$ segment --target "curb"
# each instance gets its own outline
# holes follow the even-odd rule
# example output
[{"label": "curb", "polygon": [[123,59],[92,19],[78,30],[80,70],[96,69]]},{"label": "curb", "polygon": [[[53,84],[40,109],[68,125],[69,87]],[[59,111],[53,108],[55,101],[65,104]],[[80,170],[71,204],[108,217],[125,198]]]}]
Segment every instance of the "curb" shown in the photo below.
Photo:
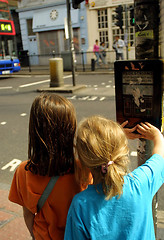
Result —
[{"label": "curb", "polygon": [[63,85],[65,86],[57,87],[51,87],[47,88],[47,87],[39,89],[37,89],[37,92],[52,92],[67,93],[73,93],[84,88],[86,88],[86,86],[84,85],[79,85],[75,86],[69,85]]}]

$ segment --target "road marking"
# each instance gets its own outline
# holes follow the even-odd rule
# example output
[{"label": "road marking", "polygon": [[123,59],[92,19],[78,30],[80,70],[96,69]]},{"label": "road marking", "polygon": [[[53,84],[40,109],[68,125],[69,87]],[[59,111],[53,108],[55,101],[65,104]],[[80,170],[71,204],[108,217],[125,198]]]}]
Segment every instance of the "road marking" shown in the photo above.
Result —
[{"label": "road marking", "polygon": [[50,79],[46,80],[45,80],[32,83],[21,85],[18,87],[21,88],[27,87],[31,86],[44,83],[47,82],[51,81],[50,80]]},{"label": "road marking", "polygon": [[92,101],[96,100],[96,99],[100,101],[104,101],[104,100],[108,98],[106,97],[92,96],[77,96],[75,95],[71,97],[67,97],[67,99],[71,100],[75,100],[88,101]]},{"label": "road marking", "polygon": [[8,87],[0,87],[0,90],[4,89],[2,90],[7,89],[12,89],[14,87],[10,86],[6,86]]},{"label": "road marking", "polygon": [[1,122],[1,125],[4,125],[8,122]]},{"label": "road marking", "polygon": [[19,115],[23,117],[27,115],[26,113],[22,113],[22,114]]},{"label": "road marking", "polygon": [[78,99],[80,100],[86,100],[90,97],[88,96],[84,97]]},{"label": "road marking", "polygon": [[110,88],[111,86],[112,85],[107,85],[106,88]]},{"label": "road marking", "polygon": [[94,85],[95,88],[99,86],[98,85]]},{"label": "road marking", "polygon": [[67,97],[67,99],[73,100],[76,99],[76,95],[75,95],[71,97]]},{"label": "road marking", "polygon": [[133,151],[129,154],[132,156],[137,156],[137,151]]},{"label": "road marking", "polygon": [[99,97],[96,96],[94,96],[88,99],[89,101],[93,101],[97,99]]},{"label": "road marking", "polygon": [[32,75],[28,76],[30,75],[10,75],[10,77],[15,78],[30,78],[31,76]]},{"label": "road marking", "polygon": [[[36,82],[26,84],[18,86],[20,87],[18,88],[23,88],[36,85],[48,82],[50,82],[50,79],[46,79],[48,80],[44,80]],[[69,78],[73,76],[72,75],[68,75],[63,77],[65,80],[65,78]]]},{"label": "road marking", "polygon": [[[67,75],[67,76],[62,77],[64,78],[69,78],[73,76],[71,75]],[[77,76],[77,75],[76,74],[76,76]]]},{"label": "road marking", "polygon": [[23,161],[16,159],[14,159],[0,169],[5,170],[10,167],[10,172],[15,170],[15,168]]},{"label": "road marking", "polygon": [[105,100],[105,97],[101,97],[100,100],[101,101]]}]

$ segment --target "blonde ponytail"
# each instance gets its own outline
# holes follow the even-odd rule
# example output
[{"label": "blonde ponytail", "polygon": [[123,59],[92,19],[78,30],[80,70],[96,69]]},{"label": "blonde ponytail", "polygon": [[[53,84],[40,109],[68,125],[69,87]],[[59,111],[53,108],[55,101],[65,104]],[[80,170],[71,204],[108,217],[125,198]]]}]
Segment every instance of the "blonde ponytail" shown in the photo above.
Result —
[{"label": "blonde ponytail", "polygon": [[127,166],[129,161],[128,156],[129,148],[128,150],[127,144],[128,142],[126,137],[121,126],[117,123],[99,116],[94,116],[87,119],[80,123],[77,133],[77,141],[76,146],[81,166],[85,166],[83,167],[84,172],[87,167],[91,172],[97,180],[98,179],[102,183],[103,191],[105,195],[107,200],[117,195],[121,196],[124,182],[124,177],[127,172]]}]

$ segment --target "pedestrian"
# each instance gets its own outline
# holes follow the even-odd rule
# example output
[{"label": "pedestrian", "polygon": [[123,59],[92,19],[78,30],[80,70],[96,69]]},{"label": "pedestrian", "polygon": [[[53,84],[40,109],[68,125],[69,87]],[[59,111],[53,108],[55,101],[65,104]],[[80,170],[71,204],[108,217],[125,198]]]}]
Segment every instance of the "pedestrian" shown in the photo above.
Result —
[{"label": "pedestrian", "polygon": [[[75,181],[74,170],[73,141],[76,128],[76,117],[75,110],[71,102],[59,95],[45,93],[38,96],[34,101],[31,108],[29,124],[28,160],[21,163],[17,169],[13,178],[9,194],[9,200],[22,206],[25,223],[33,239],[40,240],[42,239],[47,240],[53,239],[58,240],[63,240],[67,213],[73,196],[81,190],[79,186]],[[42,208],[38,210],[38,202],[50,180],[55,176],[56,184]]]},{"label": "pedestrian", "polygon": [[93,52],[96,57],[95,63],[96,62],[98,66],[100,66],[99,61],[100,56],[100,52],[99,51],[100,49],[97,38],[95,41],[95,43],[93,47]]},{"label": "pedestrian", "polygon": [[120,60],[119,59],[123,60],[124,59],[123,50],[123,49],[125,45],[123,40],[119,38],[121,37],[117,36],[116,35],[115,40],[113,44],[113,49],[115,50],[116,54],[116,60]]},{"label": "pedestrian", "polygon": [[87,239],[96,240],[105,238],[109,240],[129,240],[133,239],[138,240],[142,240],[155,239],[152,212],[152,198],[164,182],[164,138],[158,129],[149,123],[142,123],[136,126],[141,138],[152,140],[154,144],[152,157],[146,161],[147,162],[130,173],[128,173],[128,164],[129,160],[128,155],[129,151],[125,134],[121,126],[117,123],[98,116],[94,116],[86,119],[80,123],[77,133],[76,146],[78,157],[84,173],[91,171],[93,178],[93,185],[89,185],[87,189],[82,192],[77,194],[73,199],[68,213],[65,234],[65,240]]},{"label": "pedestrian", "polygon": [[106,49],[105,42],[101,42],[99,50],[100,52],[100,57],[104,65],[107,65],[106,58]]}]

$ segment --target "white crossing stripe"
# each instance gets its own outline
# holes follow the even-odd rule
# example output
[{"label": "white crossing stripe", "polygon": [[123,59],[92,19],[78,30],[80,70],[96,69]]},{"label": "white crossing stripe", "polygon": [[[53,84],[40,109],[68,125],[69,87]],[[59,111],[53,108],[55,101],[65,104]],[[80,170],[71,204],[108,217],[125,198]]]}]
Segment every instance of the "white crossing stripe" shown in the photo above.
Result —
[{"label": "white crossing stripe", "polygon": [[93,101],[97,99],[99,97],[96,96],[94,96],[88,99],[89,101]]},{"label": "white crossing stripe", "polygon": [[101,97],[100,100],[101,101],[105,100],[105,97]]},{"label": "white crossing stripe", "polygon": [[0,87],[0,90],[7,89],[12,89],[14,87],[10,86],[6,86],[8,87]]},{"label": "white crossing stripe", "polygon": [[1,125],[4,125],[8,122],[1,122]]},{"label": "white crossing stripe", "polygon": [[22,113],[22,114],[19,115],[23,117],[27,115],[26,113]]}]

